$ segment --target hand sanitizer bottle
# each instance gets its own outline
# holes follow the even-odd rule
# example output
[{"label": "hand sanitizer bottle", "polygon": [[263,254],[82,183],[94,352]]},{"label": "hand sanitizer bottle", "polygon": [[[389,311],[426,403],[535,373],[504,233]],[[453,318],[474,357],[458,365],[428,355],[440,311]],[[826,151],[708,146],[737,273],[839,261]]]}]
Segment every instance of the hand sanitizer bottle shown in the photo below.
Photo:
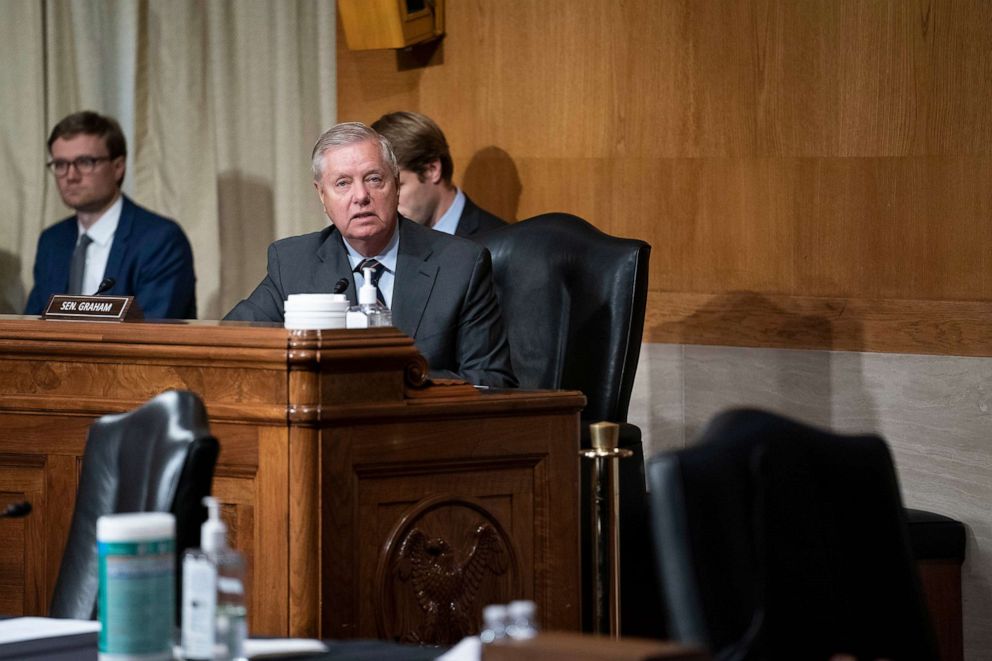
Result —
[{"label": "hand sanitizer bottle", "polygon": [[346,316],[347,328],[387,327],[392,326],[391,313],[390,309],[379,302],[376,293],[376,288],[372,283],[372,268],[366,266],[363,270],[364,282],[359,289],[358,297],[359,305],[350,308]]},{"label": "hand sanitizer bottle", "polygon": [[186,660],[221,661],[233,661],[244,659],[244,641],[247,635],[246,605],[244,587],[244,560],[242,554],[226,545],[227,528],[219,515],[219,503],[208,495],[203,501],[208,510],[208,518],[201,527],[201,549],[186,551],[183,563],[183,585],[182,644],[183,656]]}]

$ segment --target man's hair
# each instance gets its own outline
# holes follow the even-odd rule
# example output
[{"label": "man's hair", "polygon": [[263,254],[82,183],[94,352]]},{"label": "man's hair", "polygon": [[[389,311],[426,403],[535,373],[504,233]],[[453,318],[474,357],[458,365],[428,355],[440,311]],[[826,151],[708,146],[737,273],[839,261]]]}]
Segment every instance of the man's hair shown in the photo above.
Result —
[{"label": "man's hair", "polygon": [[[110,158],[126,157],[127,153],[126,139],[118,122],[110,116],[104,116],[92,111],[81,111],[71,114],[59,121],[52,130],[47,142],[49,154],[56,139],[70,139],[80,134],[97,136],[103,139]],[[117,182],[118,188],[123,183],[124,175]]]},{"label": "man's hair", "polygon": [[422,175],[429,164],[435,160],[440,160],[442,180],[450,184],[453,176],[453,164],[447,141],[442,131],[432,119],[420,113],[403,111],[385,114],[372,124],[373,128],[388,139],[395,153],[401,168]]},{"label": "man's hair", "polygon": [[320,181],[322,173],[322,161],[325,153],[336,148],[371,141],[377,142],[382,159],[388,166],[395,180],[399,178],[399,165],[387,139],[363,123],[355,122],[348,122],[335,125],[321,135],[314,146],[312,153],[312,168],[315,181]]},{"label": "man's hair", "polygon": [[108,155],[113,159],[127,154],[126,140],[119,124],[113,117],[104,116],[92,111],[81,111],[69,115],[58,122],[52,130],[47,143],[49,153],[53,144],[58,138],[69,139],[80,134],[93,135],[103,138],[108,151]]}]

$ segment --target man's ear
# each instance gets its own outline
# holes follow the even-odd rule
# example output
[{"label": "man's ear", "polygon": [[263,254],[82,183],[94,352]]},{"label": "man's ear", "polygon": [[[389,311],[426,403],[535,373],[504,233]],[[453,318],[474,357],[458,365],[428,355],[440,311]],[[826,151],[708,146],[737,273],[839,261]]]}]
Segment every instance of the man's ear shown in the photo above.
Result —
[{"label": "man's ear", "polygon": [[126,169],[126,158],[123,156],[114,157],[112,164],[115,180],[119,186],[125,175]]},{"label": "man's ear", "polygon": [[423,170],[422,175],[426,181],[436,185],[442,182],[442,174],[441,164],[439,159],[435,159],[427,164]]}]

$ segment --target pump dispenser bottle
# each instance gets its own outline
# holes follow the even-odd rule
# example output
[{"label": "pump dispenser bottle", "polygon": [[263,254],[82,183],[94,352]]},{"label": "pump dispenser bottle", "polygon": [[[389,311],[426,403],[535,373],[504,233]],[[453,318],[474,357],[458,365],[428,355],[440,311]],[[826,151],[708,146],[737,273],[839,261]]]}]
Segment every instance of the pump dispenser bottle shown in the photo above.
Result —
[{"label": "pump dispenser bottle", "polygon": [[349,309],[346,318],[348,328],[359,328],[392,326],[391,310],[379,302],[376,293],[376,288],[372,283],[372,267],[363,267],[364,284],[359,288],[358,297],[359,304]]},{"label": "pump dispenser bottle", "polygon": [[202,500],[208,511],[208,518],[201,527],[201,549],[187,550],[183,563],[183,596],[181,644],[184,658],[190,661],[236,661],[244,658],[244,641],[247,636],[246,601],[244,591],[244,560],[241,553],[228,547],[226,539],[227,529],[219,514],[219,503],[209,495]]}]

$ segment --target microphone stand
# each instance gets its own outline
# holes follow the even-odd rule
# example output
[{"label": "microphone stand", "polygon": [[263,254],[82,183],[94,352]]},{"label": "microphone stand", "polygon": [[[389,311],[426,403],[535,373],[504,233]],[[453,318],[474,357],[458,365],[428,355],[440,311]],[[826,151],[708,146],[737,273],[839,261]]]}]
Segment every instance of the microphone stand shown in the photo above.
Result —
[{"label": "microphone stand", "polygon": [[112,288],[116,284],[116,280],[111,277],[106,277],[100,284],[98,288],[94,294],[96,296],[103,294]]},{"label": "microphone stand", "polygon": [[10,504],[0,512],[0,518],[21,518],[27,516],[32,510],[31,502],[25,501],[20,502],[15,502]]}]

